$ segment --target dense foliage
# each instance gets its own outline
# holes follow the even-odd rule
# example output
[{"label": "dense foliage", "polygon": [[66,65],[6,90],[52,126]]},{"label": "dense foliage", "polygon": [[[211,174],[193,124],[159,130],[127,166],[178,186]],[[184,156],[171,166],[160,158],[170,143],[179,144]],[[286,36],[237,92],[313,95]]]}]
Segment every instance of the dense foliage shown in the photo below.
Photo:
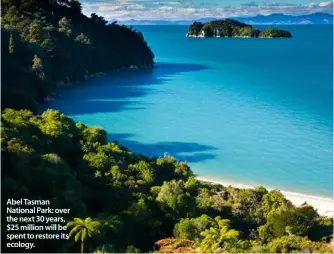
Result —
[{"label": "dense foliage", "polygon": [[93,13],[90,17],[84,16],[81,11],[81,4],[75,0],[4,0],[0,2],[2,8],[1,17],[2,92],[2,108],[26,108],[36,110],[36,102],[42,102],[46,96],[51,95],[54,88],[67,84],[78,82],[95,74],[133,66],[144,68],[152,67],[154,56],[140,32],[133,31],[130,27],[118,25],[114,22],[109,24],[104,18]]},{"label": "dense foliage", "polygon": [[2,146],[2,207],[7,198],[49,199],[54,207],[71,209],[71,213],[66,217],[71,234],[69,240],[53,242],[47,241],[37,243],[36,252],[60,251],[73,252],[85,251],[120,252],[145,252],[154,250],[180,252],[287,252],[295,251],[304,252],[330,252],[329,244],[333,231],[333,219],[320,217],[311,206],[294,207],[279,191],[268,191],[262,187],[254,189],[239,189],[206,183],[196,180],[186,163],[176,161],[173,157],[149,158],[135,154],[114,142],[108,144],[106,132],[98,127],[88,127],[81,123],[77,123],[57,111],[48,110],[38,116],[26,110],[5,109],[2,114],[1,142]]},{"label": "dense foliage", "polygon": [[192,37],[250,37],[271,38],[288,37],[292,37],[291,33],[287,31],[278,29],[269,28],[265,29],[261,32],[260,30],[254,28],[250,25],[243,23],[230,19],[223,20],[217,20],[205,23],[198,22],[194,22],[194,23],[190,25],[187,36]]},{"label": "dense foliage", "polygon": [[[132,253],[153,251],[168,252],[330,252],[333,229],[333,219],[319,216],[311,206],[294,207],[279,191],[268,191],[262,187],[254,189],[239,189],[197,181],[188,165],[170,156],[151,158],[136,154],[114,142],[108,143],[106,131],[97,127],[89,127],[74,121],[57,111],[47,110],[39,116],[30,111],[35,110],[37,102],[41,102],[58,86],[83,80],[97,73],[134,66],[145,68],[153,66],[153,54],[147,45],[141,33],[115,23],[109,24],[102,18],[93,13],[90,18],[82,15],[80,3],[74,0],[2,0],[2,100],[1,131],[1,159],[2,207],[6,207],[6,200],[23,198],[50,200],[53,208],[70,208],[70,213],[66,217],[69,234],[68,240],[35,241],[34,252],[125,252]],[[247,25],[230,20],[207,24],[195,23],[191,26],[191,34],[199,34],[202,30],[211,36],[259,36],[260,32]],[[2,248],[3,252],[18,251],[23,253],[24,249],[10,249],[6,247],[6,231],[2,235]],[[262,36],[273,36],[278,30],[264,30]],[[3,208],[1,225],[6,225]]]},{"label": "dense foliage", "polygon": [[266,28],[261,32],[259,36],[265,38],[282,38],[286,37],[288,38],[292,37],[291,33],[287,31],[279,29],[273,28]]}]

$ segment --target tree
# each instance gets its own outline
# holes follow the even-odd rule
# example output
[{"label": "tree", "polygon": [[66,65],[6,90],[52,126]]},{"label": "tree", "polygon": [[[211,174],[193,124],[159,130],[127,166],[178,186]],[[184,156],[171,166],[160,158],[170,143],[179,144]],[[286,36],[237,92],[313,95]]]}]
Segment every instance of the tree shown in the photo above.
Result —
[{"label": "tree", "polygon": [[217,222],[214,219],[204,214],[202,216],[195,218],[185,218],[180,220],[174,227],[174,235],[176,238],[187,239],[196,241],[203,237],[200,236],[201,232],[212,227],[217,226]]},{"label": "tree", "polygon": [[309,232],[312,227],[316,224],[316,219],[318,218],[318,214],[317,213],[312,206],[306,205],[305,206],[297,207],[293,209],[290,209],[287,214],[287,225],[290,229],[291,234],[296,235],[302,236],[306,236]]},{"label": "tree", "polygon": [[313,242],[309,240],[305,237],[295,236],[282,236],[284,237],[277,238],[270,242],[267,246],[269,252],[278,253],[290,253],[294,252],[305,253],[332,253],[332,252],[327,244],[318,242]]},{"label": "tree", "polygon": [[240,250],[246,250],[250,247],[248,241],[241,241],[241,232],[234,229],[231,229],[230,224],[230,220],[222,219],[219,217],[214,218],[217,222],[217,226],[205,230],[201,234],[204,238],[200,245],[202,251],[208,253],[212,253],[217,251],[219,252],[223,251],[232,252],[240,252]]},{"label": "tree", "polygon": [[182,180],[176,181],[177,180],[173,180],[169,182],[164,182],[161,188],[160,192],[157,197],[156,200],[161,203],[165,206],[170,208],[177,214],[182,216],[192,214],[196,208],[195,202],[194,198],[190,196],[190,194],[186,192],[184,187],[184,183]]},{"label": "tree", "polygon": [[102,145],[107,144],[107,135],[106,131],[99,127],[83,127],[83,130],[81,134],[82,140],[86,143],[94,143],[96,142]]},{"label": "tree", "polygon": [[67,228],[72,228],[69,234],[68,239],[69,239],[74,236],[75,243],[76,242],[81,241],[81,253],[85,252],[84,251],[84,243],[87,237],[92,237],[93,235],[94,234],[99,233],[99,229],[101,225],[100,221],[96,221],[92,220],[89,216],[84,220],[83,220],[79,218],[74,218],[74,220],[67,223]]},{"label": "tree", "polygon": [[101,213],[98,219],[101,223],[101,228],[100,226],[101,233],[100,231],[100,236],[102,239],[108,237],[110,237],[111,234],[117,232],[117,231],[119,227],[122,223],[120,220],[119,216],[110,215],[109,213],[103,213],[102,215]]},{"label": "tree", "polygon": [[79,14],[83,13],[82,12],[82,8],[81,3],[76,0],[71,0],[69,3],[70,8],[75,11]]},{"label": "tree", "polygon": [[85,34],[81,33],[81,34],[77,36],[75,40],[83,44],[90,44],[90,40],[89,39]]},{"label": "tree", "polygon": [[9,53],[12,54],[14,53],[14,49],[15,49],[14,45],[14,41],[12,32],[10,33],[9,48]]},{"label": "tree", "polygon": [[70,36],[72,32],[71,29],[71,20],[70,20],[65,17],[61,18],[58,24],[59,28],[58,26],[58,31],[64,33],[68,36]]},{"label": "tree", "polygon": [[332,239],[333,233],[333,218],[324,218],[322,217],[317,219],[315,225],[309,230],[308,237],[311,239],[309,240],[317,241],[321,240],[325,241],[329,241]]},{"label": "tree", "polygon": [[161,202],[172,208],[173,210],[177,210],[180,205],[182,205],[182,197],[183,197],[185,193],[183,187],[183,183],[182,181],[176,182],[178,181],[174,180],[169,182],[164,182],[162,186],[159,194],[157,198],[157,201]]},{"label": "tree", "polygon": [[104,173],[106,171],[111,168],[112,164],[115,163],[114,158],[109,155],[102,152],[98,152],[96,153],[90,152],[92,153],[88,153],[83,156],[83,159],[89,166],[90,167],[94,169],[100,174]]},{"label": "tree", "polygon": [[216,192],[218,191],[211,189],[213,188],[199,188],[199,193],[196,198],[197,206],[204,212],[210,215],[211,216],[216,216],[224,214],[226,216],[230,216],[232,213],[231,204],[226,202],[227,201],[223,199],[222,195],[226,195],[224,191]]},{"label": "tree", "polygon": [[217,251],[221,244],[220,233],[219,229],[211,227],[210,229],[206,230],[200,234],[204,237],[204,238],[202,242],[201,243],[201,251],[205,253],[213,253]]},{"label": "tree", "polygon": [[91,20],[96,24],[99,26],[104,26],[108,23],[107,22],[104,18],[105,17],[99,16],[95,13],[92,13],[91,16]]},{"label": "tree", "polygon": [[276,210],[272,210],[268,215],[266,224],[263,225],[258,228],[260,238],[263,242],[267,242],[275,238],[280,237],[287,235],[292,236],[304,236],[308,235],[312,228],[315,226],[318,215],[316,211],[310,206],[306,205],[301,207],[295,207],[288,209],[282,208],[282,207]]},{"label": "tree", "polygon": [[33,60],[32,59],[33,65],[32,63],[32,68],[36,73],[38,77],[42,80],[45,80],[45,75],[42,61],[35,53]]},{"label": "tree", "polygon": [[137,181],[138,185],[139,184],[147,185],[152,183],[154,179],[154,174],[150,164],[144,161],[139,161],[138,163],[129,165],[128,170],[136,176],[136,178],[140,178]]},{"label": "tree", "polygon": [[[10,6],[5,14],[3,12],[2,15],[2,25],[6,28],[10,28],[12,29],[16,27],[16,25],[21,21],[19,13],[15,5],[11,5],[13,6]],[[3,4],[3,1],[2,2]]]},{"label": "tree", "polygon": [[280,191],[276,190],[272,190],[269,192],[264,194],[261,203],[260,207],[258,207],[256,212],[259,216],[264,218],[269,216],[272,211],[279,209],[287,210],[292,208],[293,207],[291,202],[287,200],[283,194]]},{"label": "tree", "polygon": [[43,35],[43,28],[40,20],[36,19],[34,19],[29,28],[29,31],[26,39],[31,43],[38,43],[42,41],[44,36]]}]

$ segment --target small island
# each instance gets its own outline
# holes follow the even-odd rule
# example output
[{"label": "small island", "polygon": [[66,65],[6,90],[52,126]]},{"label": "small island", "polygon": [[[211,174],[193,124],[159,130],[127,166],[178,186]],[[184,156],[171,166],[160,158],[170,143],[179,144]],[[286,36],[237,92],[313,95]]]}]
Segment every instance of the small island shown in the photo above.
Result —
[{"label": "small island", "polygon": [[191,24],[186,35],[188,37],[230,37],[253,38],[291,38],[292,34],[288,31],[274,28],[267,28],[262,31],[259,30],[250,25],[230,19],[223,20],[217,20],[209,22],[203,23],[199,22],[195,22]]}]

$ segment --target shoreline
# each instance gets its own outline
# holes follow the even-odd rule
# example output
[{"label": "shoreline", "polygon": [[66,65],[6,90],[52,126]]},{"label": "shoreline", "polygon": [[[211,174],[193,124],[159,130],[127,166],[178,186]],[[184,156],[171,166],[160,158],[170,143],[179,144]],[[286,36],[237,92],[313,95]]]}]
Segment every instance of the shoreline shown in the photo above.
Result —
[{"label": "shoreline", "polygon": [[107,72],[98,72],[84,75],[83,80],[80,80],[69,82],[64,81],[64,80],[56,82],[54,87],[50,94],[45,96],[42,102],[41,102],[37,104],[42,104],[53,101],[54,100],[61,97],[60,89],[61,90],[65,88],[72,87],[90,80],[96,78],[100,78],[109,74],[112,73],[123,71],[133,71],[146,69],[152,69],[156,68],[156,63],[152,63],[154,64],[151,66],[144,66],[132,65],[128,68],[124,68],[114,69]]},{"label": "shoreline", "polygon": [[[298,206],[302,205],[305,202],[310,205],[314,207],[317,211],[319,215],[329,217],[334,217],[334,203],[333,199],[323,197],[315,196],[299,193],[281,190],[280,191],[293,205]],[[202,176],[196,176],[195,178],[198,180],[211,183],[218,184],[225,186],[229,186],[240,189],[253,189],[254,186],[247,185],[240,183],[235,183],[231,181],[224,179],[213,178]],[[266,188],[268,191],[273,190],[270,188]]]},{"label": "shoreline", "polygon": [[247,36],[212,36],[196,35],[192,35],[186,34],[186,37],[189,38],[236,38],[253,39],[274,39],[289,38],[293,38],[291,37],[263,37]]}]

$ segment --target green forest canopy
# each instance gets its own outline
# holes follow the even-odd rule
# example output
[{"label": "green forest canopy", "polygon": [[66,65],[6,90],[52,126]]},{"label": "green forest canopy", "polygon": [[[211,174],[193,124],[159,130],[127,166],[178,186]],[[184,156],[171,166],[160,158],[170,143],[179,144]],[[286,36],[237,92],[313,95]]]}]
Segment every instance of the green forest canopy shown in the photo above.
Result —
[{"label": "green forest canopy", "polygon": [[262,31],[259,30],[250,25],[230,19],[226,19],[224,20],[216,20],[204,23],[199,22],[195,22],[191,24],[188,30],[188,36],[199,36],[203,35],[205,37],[241,37],[278,38],[288,38],[292,37],[291,33],[287,31],[275,28],[267,28]]},{"label": "green forest canopy", "polygon": [[46,96],[50,95],[54,89],[62,84],[79,82],[94,74],[135,66],[141,68],[152,68],[154,56],[140,32],[136,32],[130,27],[117,25],[116,22],[109,23],[103,18],[94,13],[89,17],[83,16],[81,9],[81,4],[75,0],[68,1],[44,0],[2,0],[1,32],[2,44],[1,48],[2,60],[2,92],[7,95],[2,97],[2,108],[8,107],[17,109],[24,108],[35,110],[38,102],[43,102]]},{"label": "green forest canopy", "polygon": [[[188,165],[170,156],[151,158],[136,154],[114,142],[107,142],[107,134],[103,129],[78,123],[57,111],[47,110],[39,116],[31,111],[62,82],[75,82],[95,73],[136,66],[143,68],[152,67],[154,56],[141,34],[127,27],[108,23],[102,18],[93,13],[90,18],[82,15],[80,2],[74,1],[62,1],[2,0],[2,107],[1,124],[2,208],[8,198],[48,199],[54,208],[68,208],[72,210],[66,217],[72,235],[69,240],[44,241],[36,242],[35,252],[146,252],[150,251],[175,252],[330,252],[333,229],[333,219],[319,216],[311,206],[294,207],[278,190],[268,191],[262,187],[246,190],[205,183],[197,180]],[[2,232],[2,251],[14,251],[6,247],[5,232]],[[84,232],[90,232],[79,241],[72,241],[72,237],[82,236]],[[2,225],[6,224],[2,213]]]},{"label": "green forest canopy", "polygon": [[[2,114],[1,138],[2,150],[2,207],[8,198],[48,199],[55,208],[70,208],[72,212],[65,217],[69,222],[76,218],[91,218],[101,227],[84,244],[86,251],[104,250],[111,252],[141,251],[146,252],[159,248],[153,244],[161,239],[173,239],[159,242],[165,248],[177,252],[179,247],[173,244],[175,239],[181,240],[181,251],[185,239],[190,241],[190,250],[206,252],[264,252],[297,251],[326,252],[330,251],[329,242],[332,238],[333,228],[333,219],[319,216],[311,206],[294,207],[278,190],[268,191],[262,187],[254,189],[239,189],[206,183],[196,180],[189,166],[184,162],[179,162],[170,156],[151,158],[135,154],[115,142],[107,143],[107,132],[97,127],[89,127],[74,121],[57,111],[49,110],[38,116],[27,110],[5,109]],[[59,251],[73,252],[81,250],[78,242],[56,240],[56,242],[47,241],[36,243],[38,252]],[[85,223],[77,219],[78,223]]]}]

